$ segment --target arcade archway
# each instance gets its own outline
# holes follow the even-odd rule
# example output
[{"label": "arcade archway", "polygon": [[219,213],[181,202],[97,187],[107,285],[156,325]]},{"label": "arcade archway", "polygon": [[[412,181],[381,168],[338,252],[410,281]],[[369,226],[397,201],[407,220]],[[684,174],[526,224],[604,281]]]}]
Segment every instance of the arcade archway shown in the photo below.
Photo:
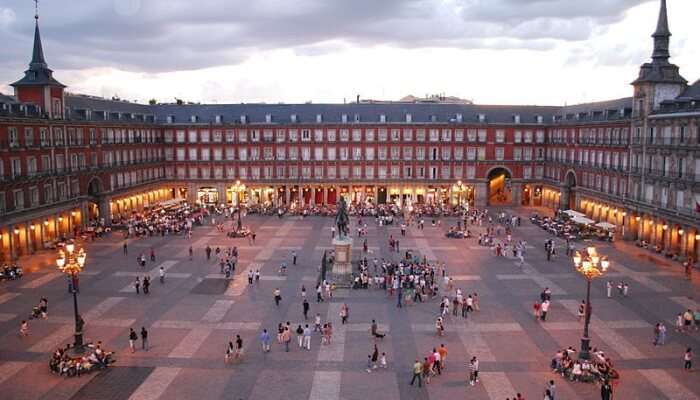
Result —
[{"label": "arcade archway", "polygon": [[569,209],[576,210],[576,194],[574,189],[576,186],[576,176],[574,171],[569,170],[566,175],[564,185],[562,186],[561,193],[560,207],[565,210]]},{"label": "arcade archway", "polygon": [[512,202],[512,189],[511,184],[512,174],[508,169],[501,167],[497,167],[490,170],[487,176],[488,182],[488,205],[510,205]]}]

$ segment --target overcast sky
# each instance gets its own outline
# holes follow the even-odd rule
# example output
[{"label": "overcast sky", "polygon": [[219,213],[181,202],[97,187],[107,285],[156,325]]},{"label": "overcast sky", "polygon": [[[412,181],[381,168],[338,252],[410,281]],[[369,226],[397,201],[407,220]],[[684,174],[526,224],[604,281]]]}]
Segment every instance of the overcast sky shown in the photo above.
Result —
[{"label": "overcast sky", "polygon": [[[635,79],[640,64],[649,60],[660,0],[206,0],[44,0],[40,2],[40,24],[45,55],[55,77],[73,92],[143,101],[153,98],[167,103],[177,97],[185,100],[218,103],[259,102],[352,102],[358,93],[362,98],[395,99],[411,94],[443,93],[470,99],[482,104],[532,104],[555,105],[631,96],[630,82]],[[0,4],[0,92],[11,93],[10,83],[20,78],[31,57],[34,5],[32,0],[3,0]],[[700,78],[700,39],[697,23],[700,7],[699,0],[668,0],[672,59],[691,83]]]}]

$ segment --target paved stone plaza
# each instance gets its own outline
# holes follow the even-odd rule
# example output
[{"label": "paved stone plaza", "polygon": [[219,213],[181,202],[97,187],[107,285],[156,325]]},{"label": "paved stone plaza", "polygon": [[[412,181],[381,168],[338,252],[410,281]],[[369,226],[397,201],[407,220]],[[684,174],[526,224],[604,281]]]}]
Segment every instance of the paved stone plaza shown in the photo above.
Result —
[{"label": "paved stone plaza", "polygon": [[[88,263],[81,277],[80,307],[86,321],[86,340],[102,340],[106,348],[117,352],[117,363],[106,371],[75,378],[59,377],[48,372],[48,357],[56,347],[72,341],[72,296],[67,292],[66,281],[53,264],[53,252],[22,260],[29,271],[22,280],[0,283],[0,389],[4,399],[200,399],[209,398],[334,400],[339,399],[504,399],[520,392],[528,399],[541,399],[546,380],[555,379],[558,399],[599,399],[598,385],[566,382],[549,369],[549,361],[557,349],[571,345],[578,348],[582,327],[575,312],[585,293],[585,283],[561,248],[553,262],[547,262],[541,246],[548,235],[526,219],[531,210],[519,209],[523,223],[514,233],[514,240],[526,239],[530,245],[522,270],[512,258],[496,257],[474,239],[460,240],[443,237],[452,221],[420,231],[411,226],[403,238],[397,225],[378,227],[367,217],[370,258],[398,259],[399,254],[388,252],[388,236],[400,237],[401,250],[413,249],[430,260],[444,260],[458,287],[479,294],[481,310],[465,320],[448,316],[446,337],[436,337],[433,325],[439,309],[437,300],[397,309],[395,300],[380,290],[337,290],[332,300],[316,304],[314,287],[323,250],[330,250],[331,217],[247,217],[244,222],[257,232],[257,242],[251,245],[247,239],[229,239],[212,227],[197,227],[191,240],[174,237],[129,240],[129,255],[123,255],[121,233],[87,244]],[[610,280],[630,282],[630,297],[604,298],[605,278],[593,282],[592,345],[604,349],[622,375],[615,385],[617,399],[697,399],[700,395],[698,373],[684,373],[682,358],[686,346],[700,352],[700,333],[675,333],[675,314],[689,308],[700,308],[699,281],[687,282],[680,268],[627,244],[597,245],[612,260]],[[334,324],[333,344],[321,346],[318,334],[313,337],[311,352],[294,347],[288,354],[274,339],[278,322],[291,321],[293,326],[303,321],[300,291],[302,284],[309,290],[310,316],[319,313]],[[412,362],[443,342],[449,351],[446,371],[421,388],[409,386]],[[240,257],[235,279],[229,284],[220,273],[214,257],[207,263],[204,246],[239,247]],[[374,318],[389,335],[378,346],[388,357],[388,369],[366,373],[366,358],[374,349],[368,326]],[[136,295],[132,285],[135,276],[144,274],[134,259],[154,246],[158,261],[146,264],[154,281],[149,295]],[[22,339],[18,334],[20,319],[25,319],[42,296],[49,298],[49,319],[30,321],[30,335]],[[532,315],[532,304],[545,286],[554,292],[547,323],[536,322]],[[129,326],[138,331],[144,325],[150,332],[151,350],[131,354],[128,347]],[[241,363],[224,364],[224,346],[238,334],[244,339],[245,355]],[[466,361],[475,354],[481,362],[480,383],[468,386]],[[653,324],[664,320],[669,330],[666,346],[652,346]],[[263,355],[258,335],[264,327],[273,333],[272,352]],[[260,283],[249,287],[245,276],[250,268],[262,271]],[[338,313],[342,302],[349,304],[349,325],[341,325]],[[278,309],[273,302],[273,289],[280,287],[283,300]],[[290,265],[287,277],[278,276],[277,269],[284,260]],[[165,285],[157,279],[159,265],[168,270]],[[291,251],[299,254],[299,265],[291,266]],[[188,259],[189,244],[196,250],[193,262]],[[358,255],[363,241],[355,240]],[[351,232],[357,219],[352,217]]]}]

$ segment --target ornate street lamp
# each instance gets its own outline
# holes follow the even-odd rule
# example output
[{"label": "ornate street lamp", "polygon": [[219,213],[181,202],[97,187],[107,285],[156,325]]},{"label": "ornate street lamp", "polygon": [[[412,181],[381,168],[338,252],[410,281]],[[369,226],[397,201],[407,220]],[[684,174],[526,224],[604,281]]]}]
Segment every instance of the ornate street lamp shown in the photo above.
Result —
[{"label": "ornate street lamp", "polygon": [[78,287],[78,276],[85,264],[86,258],[86,252],[81,248],[76,251],[74,243],[68,243],[65,247],[65,252],[61,249],[56,260],[56,264],[60,270],[71,278],[74,307],[75,326],[74,341],[74,351],[80,353],[83,348],[83,321],[79,314],[78,309],[77,295]]},{"label": "ornate street lamp", "polygon": [[241,207],[240,203],[241,201],[240,196],[241,198],[240,194],[245,191],[246,187],[244,183],[243,185],[238,179],[235,184],[236,185],[233,185],[232,189],[236,194],[236,201],[238,208],[237,231],[242,231],[241,211]]},{"label": "ornate street lamp", "polygon": [[609,264],[607,257],[598,255],[596,248],[591,246],[583,253],[576,251],[573,257],[573,260],[576,270],[586,278],[587,284],[587,288],[585,314],[584,331],[581,340],[581,349],[579,353],[579,358],[587,360],[590,359],[590,346],[589,327],[592,309],[591,306],[590,295],[591,283],[593,279],[601,276],[607,271]]}]

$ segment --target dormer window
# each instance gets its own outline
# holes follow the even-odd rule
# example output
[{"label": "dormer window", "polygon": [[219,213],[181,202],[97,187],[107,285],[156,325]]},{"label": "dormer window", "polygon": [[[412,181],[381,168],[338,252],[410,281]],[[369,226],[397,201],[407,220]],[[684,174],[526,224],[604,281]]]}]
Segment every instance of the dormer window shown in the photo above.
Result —
[{"label": "dormer window", "polygon": [[323,122],[323,118],[322,114],[317,114],[316,117],[316,123],[321,123]]},{"label": "dormer window", "polygon": [[478,122],[482,123],[486,121],[486,117],[485,114],[478,114],[477,118],[478,120]]},{"label": "dormer window", "polygon": [[248,123],[248,119],[246,115],[241,115],[240,118],[240,123],[242,124],[246,124]]},{"label": "dormer window", "polygon": [[270,114],[266,114],[265,119],[266,123],[272,123],[272,115]]},{"label": "dormer window", "polygon": [[536,121],[538,124],[542,124],[543,122],[543,116],[541,115],[537,115],[536,117]]},{"label": "dormer window", "polygon": [[355,114],[354,117],[354,121],[355,123],[359,123],[360,121],[360,114]]},{"label": "dormer window", "polygon": [[169,124],[172,124],[173,123],[175,119],[174,115],[168,115],[166,118],[166,122]]},{"label": "dormer window", "polygon": [[430,122],[437,122],[437,116],[435,115],[431,115],[430,118]]},{"label": "dormer window", "polygon": [[412,121],[412,114],[408,113],[405,116],[405,122],[407,123],[411,123]]},{"label": "dormer window", "polygon": [[346,123],[348,122],[348,118],[347,114],[342,114],[341,119],[342,123]]},{"label": "dormer window", "polygon": [[380,123],[386,123],[386,116],[385,114],[381,114],[379,119]]},{"label": "dormer window", "polygon": [[215,118],[215,123],[217,124],[221,124],[223,121],[223,116],[221,115],[216,115]]},{"label": "dormer window", "polygon": [[291,114],[290,119],[292,123],[296,123],[298,122],[297,118],[297,114]]},{"label": "dormer window", "polygon": [[459,123],[463,122],[463,115],[461,113],[457,113],[455,117],[456,117],[456,121]]},{"label": "dormer window", "polygon": [[197,123],[198,121],[198,117],[196,115],[192,115],[190,118],[191,123]]},{"label": "dormer window", "polygon": [[521,115],[515,114],[517,115],[513,115],[513,122],[516,124],[520,124],[521,121],[520,116]]}]

